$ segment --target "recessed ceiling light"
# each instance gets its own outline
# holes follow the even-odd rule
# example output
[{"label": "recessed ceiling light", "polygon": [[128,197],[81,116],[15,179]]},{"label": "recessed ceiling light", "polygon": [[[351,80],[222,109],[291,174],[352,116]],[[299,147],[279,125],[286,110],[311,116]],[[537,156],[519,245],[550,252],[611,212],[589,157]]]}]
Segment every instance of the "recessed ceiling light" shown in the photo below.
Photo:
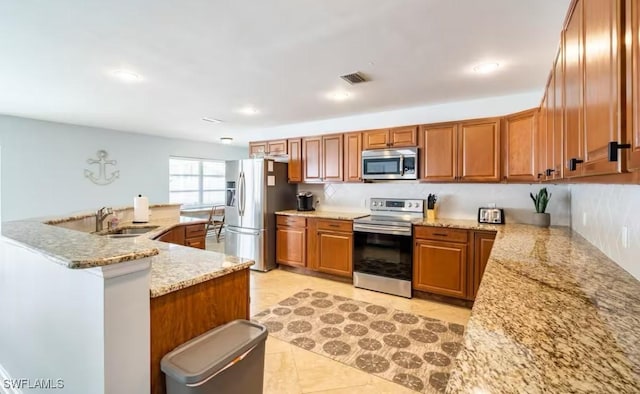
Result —
[{"label": "recessed ceiling light", "polygon": [[248,106],[238,110],[239,113],[250,116],[252,115],[256,115],[260,112],[257,108],[249,106]]},{"label": "recessed ceiling light", "polygon": [[116,77],[125,82],[137,82],[141,80],[142,79],[141,75],[129,70],[123,69],[119,69],[112,72],[112,75]]},{"label": "recessed ceiling light", "polygon": [[233,138],[231,137],[221,137],[220,140],[221,143],[224,144],[231,144],[233,140]]},{"label": "recessed ceiling light", "polygon": [[327,98],[331,100],[340,102],[345,101],[351,98],[352,97],[350,92],[344,91],[335,91],[337,92],[332,92],[328,94],[327,93]]},{"label": "recessed ceiling light", "polygon": [[477,65],[473,67],[473,71],[477,73],[484,74],[490,73],[498,69],[500,65],[499,63],[494,62],[491,62],[487,63],[482,63]]},{"label": "recessed ceiling light", "polygon": [[202,120],[207,122],[216,123],[220,123],[224,122],[222,120],[210,117],[203,117]]}]

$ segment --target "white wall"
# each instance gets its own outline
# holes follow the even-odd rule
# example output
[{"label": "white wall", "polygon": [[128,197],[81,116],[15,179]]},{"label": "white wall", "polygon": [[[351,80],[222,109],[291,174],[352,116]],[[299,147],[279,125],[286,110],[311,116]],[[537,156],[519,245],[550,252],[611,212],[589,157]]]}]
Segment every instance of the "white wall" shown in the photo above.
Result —
[{"label": "white wall", "polygon": [[[582,184],[570,186],[571,196],[571,219],[573,229],[579,233],[613,260],[639,280],[640,277],[640,185],[613,185]],[[628,228],[628,248],[623,245],[623,226]],[[584,217],[586,212],[586,222]]]},{"label": "white wall", "polygon": [[456,102],[392,110],[293,124],[261,129],[256,130],[260,134],[252,140],[260,140],[320,134],[381,128],[415,124],[423,124],[506,115],[539,106],[543,91],[534,91],[519,94]]},{"label": "white wall", "polygon": [[[24,218],[59,214],[90,209],[105,205],[110,206],[132,205],[134,196],[140,193],[148,195],[151,203],[168,202],[169,179],[168,174],[169,156],[181,156],[227,160],[247,157],[247,148],[163,138],[103,129],[0,115],[0,143],[3,147],[1,173],[3,186],[2,207],[2,219],[6,221]],[[90,167],[86,162],[88,158],[95,158],[96,152],[101,149],[107,150],[109,158],[117,160],[120,177],[114,183],[103,186],[96,185],[84,177],[84,168],[95,170],[96,166]]]},{"label": "white wall", "polygon": [[[390,183],[303,185],[298,186],[299,191],[312,191],[321,204],[316,209],[323,210],[340,210],[358,208],[365,210],[368,205],[369,199],[373,197],[426,199],[429,193],[437,194],[439,199],[438,216],[444,218],[477,220],[477,208],[493,203],[497,206],[505,209],[506,220],[510,222],[527,223],[531,221],[531,215],[535,210],[532,202],[529,196],[529,192],[536,192],[543,186],[539,185],[513,184],[447,184],[401,183]],[[568,185],[543,185],[553,194],[547,211],[551,214],[552,224],[569,226],[570,200]]]}]

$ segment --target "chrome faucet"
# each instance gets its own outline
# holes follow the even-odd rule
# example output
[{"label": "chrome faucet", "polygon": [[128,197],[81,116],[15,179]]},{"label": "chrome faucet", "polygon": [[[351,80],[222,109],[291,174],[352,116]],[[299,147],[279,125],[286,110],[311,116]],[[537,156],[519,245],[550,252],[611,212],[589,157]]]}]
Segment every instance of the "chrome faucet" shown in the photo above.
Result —
[{"label": "chrome faucet", "polygon": [[113,213],[113,212],[112,208],[108,207],[102,207],[97,211],[95,216],[96,232],[102,231],[104,226],[104,221],[109,215]]}]

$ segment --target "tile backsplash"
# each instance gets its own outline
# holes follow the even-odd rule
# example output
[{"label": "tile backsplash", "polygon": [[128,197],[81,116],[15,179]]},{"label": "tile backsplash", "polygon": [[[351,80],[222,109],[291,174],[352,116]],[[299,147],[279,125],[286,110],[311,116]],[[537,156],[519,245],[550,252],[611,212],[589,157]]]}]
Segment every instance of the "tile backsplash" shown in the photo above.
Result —
[{"label": "tile backsplash", "polygon": [[[378,197],[389,198],[405,198],[426,199],[429,193],[438,194],[438,216],[445,218],[477,220],[477,208],[487,206],[494,202],[498,208],[505,208],[506,222],[528,223],[534,210],[533,203],[529,196],[529,192],[536,192],[540,189],[541,185],[517,184],[435,184],[398,182],[396,183],[347,183],[318,185],[310,184],[299,184],[298,191],[311,191],[318,202],[317,210],[360,210],[367,211],[369,199]],[[551,215],[553,225],[570,225],[570,202],[569,187],[565,185],[544,185],[553,194],[547,210]]]},{"label": "tile backsplash", "polygon": [[[640,185],[615,185],[582,184],[570,186],[571,200],[571,227],[635,277],[640,279],[640,219]],[[626,241],[624,232],[623,227],[626,227]]]}]

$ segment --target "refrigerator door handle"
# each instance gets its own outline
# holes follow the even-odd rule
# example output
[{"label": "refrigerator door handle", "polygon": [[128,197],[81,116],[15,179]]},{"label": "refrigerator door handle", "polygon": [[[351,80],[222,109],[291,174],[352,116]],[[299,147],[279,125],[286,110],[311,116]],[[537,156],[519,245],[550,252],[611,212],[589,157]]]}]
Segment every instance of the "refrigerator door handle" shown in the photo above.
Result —
[{"label": "refrigerator door handle", "polygon": [[246,179],[244,171],[241,173],[242,191],[241,201],[242,205],[242,215],[243,217],[245,213],[246,203]]},{"label": "refrigerator door handle", "polygon": [[237,187],[237,191],[238,195],[236,201],[238,215],[240,218],[243,214],[242,209],[242,195],[243,191],[242,190],[242,185],[243,173],[242,170],[238,176]]},{"label": "refrigerator door handle", "polygon": [[252,235],[260,235],[260,232],[258,231],[237,231],[230,227],[225,228],[225,230],[229,233],[235,234]]}]

